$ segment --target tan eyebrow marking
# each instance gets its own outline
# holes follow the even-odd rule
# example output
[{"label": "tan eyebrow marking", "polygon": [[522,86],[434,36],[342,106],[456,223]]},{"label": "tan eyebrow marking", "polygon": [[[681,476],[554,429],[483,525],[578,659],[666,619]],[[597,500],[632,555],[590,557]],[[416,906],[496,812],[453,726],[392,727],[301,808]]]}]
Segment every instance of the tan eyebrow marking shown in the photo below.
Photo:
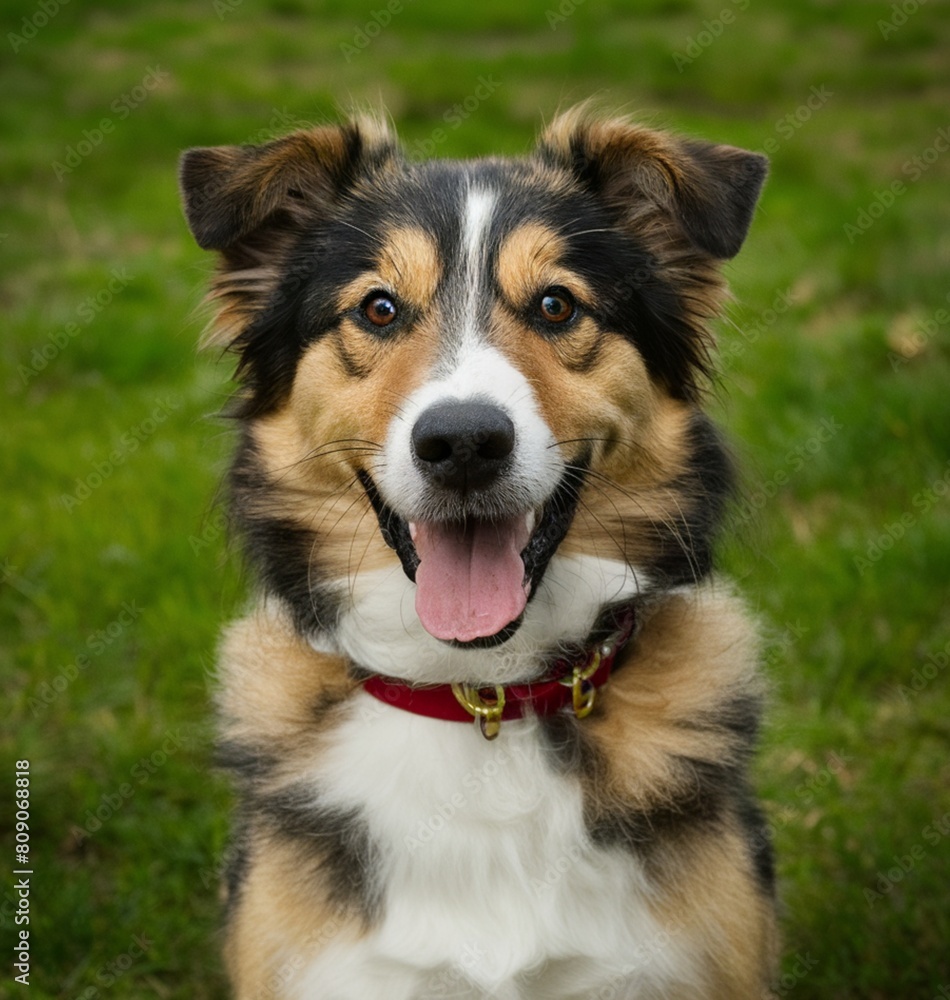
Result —
[{"label": "tan eyebrow marking", "polygon": [[593,302],[594,298],[592,289],[584,279],[561,264],[566,242],[557,232],[542,223],[533,221],[521,225],[505,238],[498,255],[498,281],[506,298],[516,305],[525,306],[544,288],[559,285],[566,287],[580,299]]},{"label": "tan eyebrow marking", "polygon": [[406,226],[397,228],[389,233],[380,251],[376,269],[362,273],[341,290],[338,299],[341,311],[345,311],[358,305],[368,293],[377,287],[389,290],[411,304],[420,308],[431,302],[443,274],[436,243],[432,236],[419,227]]}]

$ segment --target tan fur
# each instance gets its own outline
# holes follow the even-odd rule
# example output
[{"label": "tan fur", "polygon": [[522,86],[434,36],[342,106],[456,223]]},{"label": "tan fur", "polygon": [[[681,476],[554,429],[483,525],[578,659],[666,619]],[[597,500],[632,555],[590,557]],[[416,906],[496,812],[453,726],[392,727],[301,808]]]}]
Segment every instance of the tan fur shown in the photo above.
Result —
[{"label": "tan fur", "polygon": [[561,260],[564,250],[564,240],[550,228],[538,222],[529,222],[519,227],[507,236],[499,250],[497,268],[498,281],[503,295],[517,308],[525,308],[543,289],[559,285],[568,287],[583,304],[590,306],[595,304],[594,293],[585,280],[562,266]]},{"label": "tan fur", "polygon": [[218,710],[226,725],[226,738],[268,746],[287,746],[289,759],[303,758],[315,748],[314,710],[316,706],[343,700],[355,687],[343,658],[317,653],[295,631],[292,625],[275,605],[265,604],[246,617],[229,626],[222,640],[219,657]]},{"label": "tan fur", "polygon": [[590,719],[587,732],[609,763],[609,772],[599,784],[590,805],[594,812],[609,810],[612,799],[633,804],[647,810],[682,793],[682,779],[670,766],[671,754],[722,764],[734,759],[743,741],[727,729],[689,724],[722,718],[722,708],[738,695],[759,697],[763,694],[757,671],[757,642],[742,607],[727,593],[705,586],[692,597],[673,595],[665,598],[655,607],[646,609],[640,632],[624,656],[601,703],[601,712]]},{"label": "tan fur", "polygon": [[725,830],[712,837],[698,836],[688,840],[681,839],[663,851],[653,871],[658,893],[657,915],[675,935],[684,935],[694,941],[704,960],[704,1000],[767,1000],[772,996],[767,987],[778,959],[778,938],[772,903],[758,891],[750,874],[743,837],[734,830]]},{"label": "tan fur", "polygon": [[[395,557],[381,539],[376,521],[355,470],[370,464],[384,441],[388,427],[406,395],[426,376],[426,358],[435,356],[435,342],[431,327],[395,343],[374,341],[371,335],[346,320],[336,334],[320,340],[307,350],[299,364],[290,400],[281,410],[258,421],[253,432],[274,488],[265,501],[274,512],[305,528],[324,533],[319,555],[322,563],[344,577],[358,568],[367,570],[391,564]],[[339,359],[345,344],[360,352],[361,361],[369,367],[365,378],[355,379],[345,373]]]},{"label": "tan fur", "polygon": [[391,231],[380,250],[376,270],[361,275],[341,290],[338,300],[339,312],[356,308],[369,293],[376,289],[391,290],[397,293],[401,299],[420,309],[429,305],[435,294],[442,272],[438,251],[433,238],[422,229],[414,227],[401,227]]},{"label": "tan fur", "polygon": [[[636,431],[648,420],[655,393],[640,355],[619,337],[611,343],[609,332],[600,348],[596,364],[588,371],[578,372],[565,363],[565,355],[572,352],[571,344],[575,335],[582,343],[581,352],[591,333],[586,321],[566,331],[562,336],[548,340],[533,335],[531,352],[523,350],[530,331],[498,310],[493,327],[493,340],[523,373],[533,388],[543,415],[566,456],[576,456],[581,439],[590,439],[596,454],[607,456],[618,441]],[[571,406],[563,405],[566,398],[571,400]]]},{"label": "tan fur", "polygon": [[331,944],[358,940],[364,931],[359,922],[322,901],[312,879],[301,879],[299,861],[293,849],[282,843],[261,839],[252,848],[254,861],[242,886],[240,900],[229,924],[224,956],[236,1000],[259,1000],[286,995],[284,991],[292,989],[295,980],[313,957]]}]

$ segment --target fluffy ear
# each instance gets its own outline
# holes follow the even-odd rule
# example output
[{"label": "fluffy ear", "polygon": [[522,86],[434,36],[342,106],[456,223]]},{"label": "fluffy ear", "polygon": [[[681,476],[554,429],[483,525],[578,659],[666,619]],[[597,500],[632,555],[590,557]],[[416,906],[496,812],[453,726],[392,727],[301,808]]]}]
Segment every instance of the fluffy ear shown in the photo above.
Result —
[{"label": "fluffy ear", "polygon": [[565,166],[618,210],[631,214],[637,200],[647,199],[674,219],[692,245],[719,259],[729,259],[738,252],[746,236],[769,165],[766,157],[729,146],[687,140],[632,124],[622,119],[594,120],[583,107],[560,115],[542,135],[539,149],[545,160]]},{"label": "fluffy ear", "polygon": [[190,149],[183,154],[180,165],[180,185],[186,217],[197,243],[204,249],[226,250],[246,239],[276,217],[297,217],[311,215],[316,207],[325,203],[352,183],[360,169],[386,161],[396,150],[387,129],[378,122],[362,119],[343,126],[328,126],[299,131],[261,146],[230,146]]}]

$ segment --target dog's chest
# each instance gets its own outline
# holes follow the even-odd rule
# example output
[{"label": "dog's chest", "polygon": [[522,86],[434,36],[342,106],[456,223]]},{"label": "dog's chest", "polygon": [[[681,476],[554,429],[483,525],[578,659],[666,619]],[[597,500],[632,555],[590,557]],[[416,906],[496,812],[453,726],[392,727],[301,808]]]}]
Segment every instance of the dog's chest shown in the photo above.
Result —
[{"label": "dog's chest", "polygon": [[630,852],[595,848],[584,826],[580,783],[575,778],[557,773],[544,751],[536,719],[505,723],[499,739],[488,743],[471,726],[417,717],[360,694],[347,721],[336,731],[333,748],[321,762],[315,780],[328,804],[362,810],[379,853],[378,877],[383,901],[381,920],[357,945],[332,948],[300,976],[301,997],[363,1000],[437,997],[562,998],[590,996],[592,989],[612,982],[624,997],[648,996],[636,984],[653,989],[686,972],[678,943],[665,934],[646,904],[650,890],[641,866]]}]

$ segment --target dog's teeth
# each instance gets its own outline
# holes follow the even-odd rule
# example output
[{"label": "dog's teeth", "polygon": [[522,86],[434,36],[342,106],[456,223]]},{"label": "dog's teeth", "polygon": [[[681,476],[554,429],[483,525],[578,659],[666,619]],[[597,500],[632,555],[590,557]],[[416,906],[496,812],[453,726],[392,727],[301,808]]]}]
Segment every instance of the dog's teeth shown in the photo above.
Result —
[{"label": "dog's teeth", "polygon": [[529,534],[533,532],[536,522],[536,516],[534,511],[529,511],[525,517],[525,523],[526,529]]},{"label": "dog's teeth", "polygon": [[417,533],[417,526],[415,522],[408,522],[408,527],[411,539],[414,543]]}]

